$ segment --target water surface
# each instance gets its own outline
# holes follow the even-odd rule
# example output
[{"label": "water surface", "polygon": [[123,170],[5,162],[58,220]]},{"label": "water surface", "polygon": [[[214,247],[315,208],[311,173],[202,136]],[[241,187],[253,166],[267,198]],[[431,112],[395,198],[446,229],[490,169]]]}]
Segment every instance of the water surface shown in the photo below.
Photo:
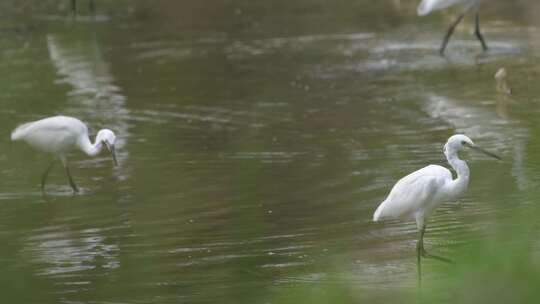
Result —
[{"label": "water surface", "polygon": [[[540,32],[529,10],[536,9],[534,1],[517,1],[514,7],[501,2],[489,7],[482,20],[490,50],[485,54],[469,32],[470,21],[458,29],[445,58],[436,54],[443,32],[454,15],[447,12],[424,18],[415,17],[415,4],[398,1],[339,1],[335,3],[236,1],[206,6],[198,3],[165,1],[159,4],[98,3],[98,16],[90,18],[82,7],[78,18],[70,18],[64,6],[6,7],[13,15],[2,23],[0,59],[2,116],[0,163],[4,180],[0,197],[1,285],[4,298],[23,303],[275,303],[379,301],[416,299],[415,224],[407,221],[371,222],[372,213],[398,178],[430,163],[446,165],[441,148],[450,134],[466,133],[478,144],[503,156],[499,163],[472,152],[462,154],[471,163],[472,179],[467,195],[457,203],[444,205],[429,219],[426,248],[448,256],[474,256],[474,244],[498,238],[504,228],[527,223],[507,219],[523,213],[538,214],[540,151],[538,83]],[[73,115],[87,122],[93,135],[104,126],[117,132],[120,167],[113,168],[107,154],[91,159],[76,151],[68,158],[82,194],[73,196],[60,165],[51,172],[45,197],[39,190],[40,175],[51,159],[7,138],[17,124],[55,114]],[[443,282],[453,267],[425,261],[426,281]],[[493,76],[500,67],[507,67],[513,96],[497,93]]]}]

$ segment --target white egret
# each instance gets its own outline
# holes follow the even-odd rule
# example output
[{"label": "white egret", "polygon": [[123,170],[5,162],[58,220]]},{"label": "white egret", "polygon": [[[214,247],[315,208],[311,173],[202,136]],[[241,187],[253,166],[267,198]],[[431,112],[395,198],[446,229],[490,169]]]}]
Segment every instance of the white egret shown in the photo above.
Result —
[{"label": "white egret", "polygon": [[421,257],[430,258],[435,258],[439,260],[451,262],[447,259],[429,254],[424,250],[423,239],[426,227],[425,220],[441,203],[457,200],[466,191],[469,181],[469,169],[466,162],[458,158],[458,151],[466,147],[482,152],[497,159],[501,157],[476,146],[466,135],[457,134],[450,137],[445,145],[443,150],[448,162],[457,174],[457,178],[453,179],[451,171],[444,167],[437,165],[429,165],[402,178],[394,185],[389,195],[378,207],[373,216],[373,220],[377,221],[388,218],[406,218],[415,219],[419,233],[419,238],[417,244],[417,262],[419,281],[421,280]]},{"label": "white egret", "polygon": [[[100,153],[104,145],[108,149],[111,154],[114,164],[117,165],[115,150],[116,135],[110,129],[101,129],[97,134],[93,145],[89,139],[87,126],[80,120],[72,117],[62,116],[55,116],[23,124],[16,128],[11,134],[11,140],[16,141],[21,140],[26,142],[32,147],[40,151],[51,153],[60,159],[66,171],[70,185],[75,193],[79,191],[70,173],[67,161],[66,154],[72,149],[77,148],[81,150],[89,156],[94,156]],[[55,162],[53,161],[42,175],[41,188],[44,189],[46,179]]]},{"label": "white egret", "polygon": [[450,26],[445,36],[439,52],[443,55],[447,45],[456,27],[461,21],[468,11],[473,10],[475,14],[475,35],[480,42],[485,52],[488,48],[483,36],[480,31],[479,9],[480,3],[484,0],[422,0],[417,9],[418,16],[424,16],[434,11],[444,9],[456,5],[462,5],[464,8],[457,18]]}]

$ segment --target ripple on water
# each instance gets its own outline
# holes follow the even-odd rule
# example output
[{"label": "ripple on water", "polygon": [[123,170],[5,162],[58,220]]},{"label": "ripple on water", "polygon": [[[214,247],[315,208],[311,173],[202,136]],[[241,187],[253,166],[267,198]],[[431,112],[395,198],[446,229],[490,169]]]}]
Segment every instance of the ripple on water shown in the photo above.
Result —
[{"label": "ripple on water", "polygon": [[120,267],[120,260],[118,259],[119,249],[116,244],[107,244],[105,237],[102,235],[100,229],[86,229],[78,231],[70,231],[64,226],[53,226],[46,229],[40,229],[40,234],[27,238],[24,253],[31,256],[35,262],[44,265],[40,273],[38,274],[48,276],[60,276],[72,273],[76,273],[98,267],[111,270]]},{"label": "ripple on water", "polygon": [[89,15],[83,15],[79,14],[74,17],[70,14],[58,15],[51,14],[45,15],[38,15],[37,18],[38,19],[46,21],[59,22],[66,22],[66,21],[82,23],[101,23],[108,22],[111,20],[110,16],[100,13]]},{"label": "ripple on water", "polygon": [[254,110],[237,110],[220,107],[185,106],[179,109],[157,110],[142,110],[134,113],[130,119],[141,122],[150,122],[160,124],[167,124],[173,121],[178,122],[182,122],[178,125],[188,129],[197,129],[208,128],[209,125],[219,126],[236,129],[245,128],[262,128],[266,127],[270,124],[280,121],[290,121],[286,116],[276,117]]},{"label": "ripple on water", "polygon": [[284,37],[276,37],[261,39],[251,39],[235,40],[224,37],[216,37],[202,38],[187,42],[156,41],[138,42],[130,46],[138,52],[136,60],[165,60],[169,61],[174,60],[185,60],[205,56],[216,52],[224,54],[227,58],[231,59],[238,60],[271,55],[286,52],[292,52],[299,53],[314,47],[331,43],[335,44],[357,42],[364,41],[375,37],[374,33],[351,33],[347,34],[331,34],[307,35]]},{"label": "ripple on water", "polygon": [[[52,277],[54,284],[69,286],[58,291],[63,294],[97,290],[105,274],[132,275],[133,282],[115,282],[121,296],[138,302],[137,296],[120,291],[141,289],[153,299],[172,297],[190,302],[200,296],[215,302],[208,290],[229,290],[237,286],[243,293],[249,284],[325,284],[357,284],[371,289],[414,288],[416,283],[415,246],[417,233],[414,221],[371,222],[372,212],[397,179],[429,162],[444,163],[441,151],[445,135],[455,131],[471,133],[479,143],[509,155],[516,165],[512,175],[530,180],[524,144],[514,151],[513,145],[530,136],[519,123],[493,113],[491,103],[474,105],[431,89],[421,81],[451,66],[471,67],[506,59],[522,51],[524,38],[501,39],[502,33],[493,32],[490,52],[480,55],[477,41],[454,39],[446,59],[436,55],[440,37],[435,33],[407,42],[395,26],[385,33],[320,34],[250,39],[239,39],[213,33],[189,40],[173,35],[164,40],[140,41],[141,35],[132,35],[130,47],[117,47],[122,38],[109,31],[114,26],[73,34],[72,28],[45,36],[58,91],[66,90],[67,107],[54,103],[57,109],[88,117],[93,127],[106,123],[119,130],[125,150],[136,156],[131,163],[138,170],[132,175],[120,168],[131,188],[113,192],[89,200],[84,196],[51,204],[46,212],[58,212],[56,225],[50,225],[50,214],[45,212],[43,228],[23,232],[22,252],[41,277]],[[478,181],[460,205],[444,204],[431,216],[425,244],[444,253],[482,233],[496,209],[479,199],[479,192],[488,186]],[[197,74],[197,86],[170,91],[158,81],[147,81],[153,74],[133,74],[134,62],[141,65],[175,67],[188,61],[198,68],[202,58],[209,59],[210,76]],[[42,193],[0,193],[1,201],[29,199]],[[107,157],[77,163],[82,169],[110,165]],[[51,194],[61,196],[72,192],[69,186],[50,185]],[[102,216],[112,204],[128,227],[115,223],[116,215]],[[335,258],[345,270],[320,271]],[[230,76],[240,87],[214,84]],[[221,66],[234,66],[241,75],[216,70]],[[166,79],[187,77],[175,68]],[[137,132],[137,141],[127,145],[130,131]],[[144,98],[136,95],[139,83],[144,83]],[[284,74],[264,73],[270,65]],[[197,96],[200,87],[213,92]],[[106,62],[117,55],[128,59]],[[113,42],[100,52],[100,43]],[[247,90],[245,83],[254,84],[255,90]],[[20,70],[29,70],[30,58]],[[206,144],[217,143],[217,147],[208,150]],[[249,275],[235,278],[238,271]],[[21,214],[14,211],[9,220]],[[72,207],[70,214],[60,213]]]}]

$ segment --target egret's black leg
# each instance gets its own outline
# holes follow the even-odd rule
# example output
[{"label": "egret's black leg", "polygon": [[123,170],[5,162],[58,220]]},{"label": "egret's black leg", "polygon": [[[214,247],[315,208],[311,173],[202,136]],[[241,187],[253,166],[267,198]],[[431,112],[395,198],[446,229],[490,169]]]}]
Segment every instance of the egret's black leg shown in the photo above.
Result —
[{"label": "egret's black leg", "polygon": [[70,185],[75,193],[78,193],[79,191],[78,187],[77,186],[73,180],[73,179],[70,173],[69,167],[66,165],[65,167],[66,171],[69,181]]},{"label": "egret's black leg", "polygon": [[71,0],[71,6],[72,14],[75,15],[76,13],[76,0]]},{"label": "egret's black leg", "polygon": [[431,258],[444,262],[448,263],[452,263],[452,260],[451,260],[447,258],[435,255],[429,254],[424,248],[423,243],[423,239],[426,227],[424,224],[420,232],[419,251],[421,256],[425,258]]},{"label": "egret's black leg", "polygon": [[430,258],[438,260],[442,262],[449,263],[447,264],[452,264],[453,262],[452,260],[447,258],[435,255],[430,254],[423,250],[422,255],[425,258]]},{"label": "egret's black leg", "polygon": [[43,173],[41,181],[41,189],[44,190],[46,180],[50,171],[53,167],[55,163],[55,161],[54,161],[50,163],[50,164],[47,168],[45,172]]},{"label": "egret's black leg", "polygon": [[475,35],[478,39],[480,42],[484,51],[487,51],[488,49],[487,45],[482,34],[481,35],[480,28],[479,13],[477,12],[475,16]]},{"label": "egret's black leg", "polygon": [[458,17],[450,26],[445,36],[439,52],[442,56],[443,55],[447,45],[456,27],[461,21],[463,18],[465,14],[466,13],[463,13],[458,16]]},{"label": "egret's black leg", "polygon": [[425,251],[423,247],[423,239],[425,231],[425,225],[423,225],[419,232],[419,237],[417,243],[417,265],[418,277],[419,287],[421,284],[422,277],[421,270],[421,258],[423,255]]},{"label": "egret's black leg", "polygon": [[421,286],[422,275],[421,272],[421,259],[422,257],[427,258],[431,258],[444,262],[449,263],[453,263],[452,260],[442,257],[430,254],[424,249],[423,239],[424,237],[426,227],[427,226],[423,225],[419,232],[419,238],[417,244],[417,264],[418,276],[419,286]]}]

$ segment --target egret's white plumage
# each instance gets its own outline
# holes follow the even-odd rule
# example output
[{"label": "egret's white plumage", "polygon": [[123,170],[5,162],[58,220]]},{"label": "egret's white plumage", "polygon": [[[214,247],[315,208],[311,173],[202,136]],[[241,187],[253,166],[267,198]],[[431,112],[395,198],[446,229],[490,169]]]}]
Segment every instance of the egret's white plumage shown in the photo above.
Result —
[{"label": "egret's white plumage", "polygon": [[[66,153],[76,148],[91,156],[95,156],[102,150],[103,146],[107,147],[112,154],[113,160],[116,165],[116,158],[114,146],[116,139],[115,133],[108,129],[103,129],[98,132],[94,143],[91,143],[88,134],[88,128],[83,122],[76,118],[64,116],[55,116],[23,124],[16,128],[11,134],[11,140],[16,141],[24,141],[37,150],[44,152],[50,153],[60,158],[66,170],[71,185],[74,191],[79,191],[72,179],[67,166]],[[46,177],[53,164],[51,164],[42,177],[42,187],[44,187]]]},{"label": "egret's white plumage", "polygon": [[[437,206],[432,202],[443,201],[446,194],[439,190],[444,189],[447,182],[452,181],[452,175],[450,171],[442,166],[434,165],[429,165],[402,178],[395,184],[385,201],[380,204],[374,214],[373,220],[378,221],[387,218],[401,218],[420,219],[420,223],[424,213],[431,211]],[[427,202],[425,205],[421,204]]]},{"label": "egret's white plumage", "polygon": [[480,26],[478,8],[479,10],[480,5],[483,0],[422,0],[417,9],[417,14],[420,16],[424,16],[434,11],[441,10],[452,6],[459,5],[463,5],[463,11],[459,15],[457,19],[451,24],[445,36],[439,52],[443,54],[456,26],[460,23],[466,13],[470,10],[474,8],[475,12],[475,34],[477,38],[480,42],[484,51],[488,50],[483,36],[480,31]]},{"label": "egret's white plumage", "polygon": [[[423,237],[425,229],[425,219],[432,212],[442,203],[456,200],[467,190],[470,174],[469,169],[465,161],[458,158],[458,151],[464,148],[468,147],[482,152],[488,155],[499,159],[499,157],[476,146],[471,139],[464,135],[459,134],[450,137],[444,147],[444,153],[450,165],[456,172],[457,178],[453,178],[452,173],[448,169],[438,165],[429,165],[406,176],[401,179],[395,184],[387,197],[378,207],[374,213],[373,220],[377,221],[389,218],[403,218],[415,220],[420,234],[417,247],[418,255],[418,265],[419,279],[421,274],[420,267],[420,256],[429,257],[436,257],[427,254],[423,247]],[[442,258],[437,257],[438,259],[447,260]]]}]

